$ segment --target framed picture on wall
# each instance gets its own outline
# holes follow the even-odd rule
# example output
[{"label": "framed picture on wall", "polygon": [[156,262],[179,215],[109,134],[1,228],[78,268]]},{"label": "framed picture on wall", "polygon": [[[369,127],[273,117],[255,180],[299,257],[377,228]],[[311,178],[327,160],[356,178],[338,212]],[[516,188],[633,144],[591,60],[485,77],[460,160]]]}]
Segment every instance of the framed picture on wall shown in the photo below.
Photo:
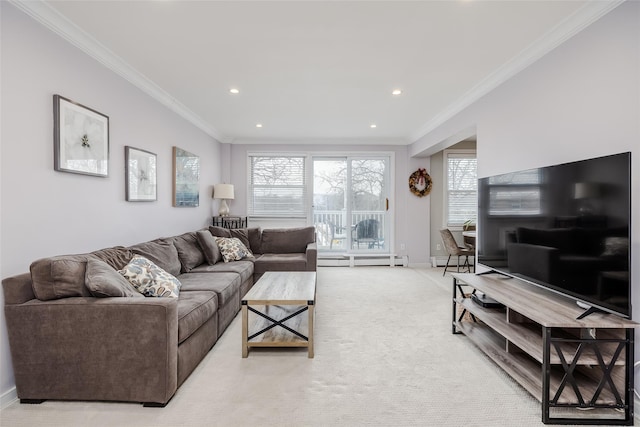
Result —
[{"label": "framed picture on wall", "polygon": [[72,101],[59,95],[54,95],[54,170],[102,177],[108,177],[109,161],[109,117],[92,109]]},{"label": "framed picture on wall", "polygon": [[128,146],[125,146],[125,167],[126,201],[157,201],[157,172],[156,168],[157,162],[157,158],[156,154],[140,149]]},{"label": "framed picture on wall", "polygon": [[199,172],[200,166],[199,161],[199,157],[182,149],[174,146],[173,151],[173,207],[195,207],[199,206]]}]

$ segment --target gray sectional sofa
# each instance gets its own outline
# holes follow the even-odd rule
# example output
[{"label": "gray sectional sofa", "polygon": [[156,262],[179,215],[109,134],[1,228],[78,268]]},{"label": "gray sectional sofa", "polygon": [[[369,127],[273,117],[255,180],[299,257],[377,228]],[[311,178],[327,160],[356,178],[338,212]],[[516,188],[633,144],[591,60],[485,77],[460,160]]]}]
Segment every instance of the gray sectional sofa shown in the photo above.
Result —
[{"label": "gray sectional sofa", "polygon": [[[212,347],[238,313],[241,299],[265,271],[316,271],[317,259],[314,228],[230,230],[214,227],[208,229],[151,241],[128,247],[113,247],[85,254],[57,256],[33,261],[29,273],[3,279],[6,320],[18,398],[24,403],[36,403],[49,399],[141,402],[148,406],[164,406]],[[178,298],[150,297],[115,286],[122,278],[119,272],[136,254],[145,257],[178,279],[181,285]],[[220,259],[214,236],[240,238],[254,256],[227,263]]]}]

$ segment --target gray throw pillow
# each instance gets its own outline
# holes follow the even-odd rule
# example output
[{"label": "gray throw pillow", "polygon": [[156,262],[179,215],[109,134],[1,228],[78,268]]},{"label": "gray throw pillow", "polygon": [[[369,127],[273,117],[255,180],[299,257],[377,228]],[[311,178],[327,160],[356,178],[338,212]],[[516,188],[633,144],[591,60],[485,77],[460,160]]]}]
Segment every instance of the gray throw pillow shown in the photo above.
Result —
[{"label": "gray throw pillow", "polygon": [[188,232],[174,238],[173,243],[177,250],[179,259],[182,266],[182,272],[188,272],[200,265],[205,261],[205,257],[197,239],[195,232]]},{"label": "gray throw pillow", "polygon": [[135,289],[132,284],[113,268],[103,261],[95,259],[88,259],[86,267],[86,286],[94,297],[141,297],[145,297]]},{"label": "gray throw pillow", "polygon": [[208,264],[213,265],[222,260],[222,255],[216,242],[215,238],[209,231],[205,230],[201,230],[196,232],[196,236],[199,243],[202,249]]}]

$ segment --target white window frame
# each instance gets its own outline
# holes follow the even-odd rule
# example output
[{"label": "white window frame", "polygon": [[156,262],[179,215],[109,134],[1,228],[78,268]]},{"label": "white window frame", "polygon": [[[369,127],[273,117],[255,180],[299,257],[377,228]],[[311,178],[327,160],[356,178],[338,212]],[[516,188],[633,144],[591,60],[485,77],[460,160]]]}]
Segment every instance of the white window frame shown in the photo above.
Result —
[{"label": "white window frame", "polygon": [[[454,223],[454,224],[449,222],[449,191],[448,170],[449,166],[448,161],[450,155],[462,156],[472,158],[477,158],[477,151],[474,149],[451,149],[443,151],[443,218],[443,227],[455,230],[463,230],[463,224]],[[476,181],[477,179],[477,171],[476,173]]]}]

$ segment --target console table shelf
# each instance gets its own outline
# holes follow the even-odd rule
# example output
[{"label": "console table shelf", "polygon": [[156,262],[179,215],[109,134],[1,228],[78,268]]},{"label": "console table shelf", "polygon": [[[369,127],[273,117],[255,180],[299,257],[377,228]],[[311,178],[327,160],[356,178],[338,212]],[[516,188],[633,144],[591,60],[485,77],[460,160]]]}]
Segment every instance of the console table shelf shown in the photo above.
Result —
[{"label": "console table shelf", "polygon": [[[459,274],[453,274],[453,313],[452,333],[464,333],[475,345],[542,403],[542,421],[546,423],[567,424],[571,423],[633,425],[633,329],[639,324],[614,315],[595,313],[580,320],[576,319],[583,311],[570,299],[516,279],[492,275]],[[487,308],[473,301],[470,295],[479,291],[502,304],[503,308]],[[580,411],[576,409],[590,409],[593,411]]]}]

